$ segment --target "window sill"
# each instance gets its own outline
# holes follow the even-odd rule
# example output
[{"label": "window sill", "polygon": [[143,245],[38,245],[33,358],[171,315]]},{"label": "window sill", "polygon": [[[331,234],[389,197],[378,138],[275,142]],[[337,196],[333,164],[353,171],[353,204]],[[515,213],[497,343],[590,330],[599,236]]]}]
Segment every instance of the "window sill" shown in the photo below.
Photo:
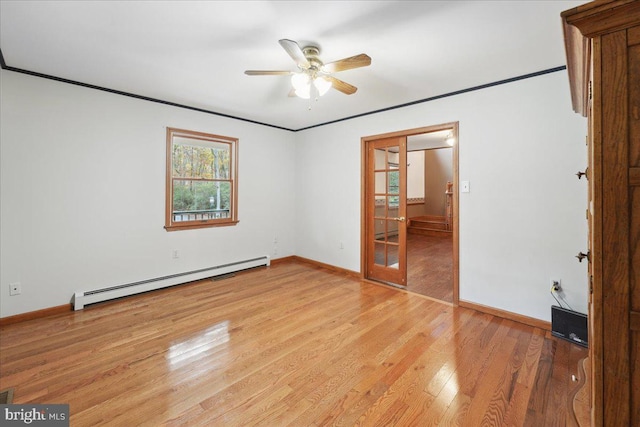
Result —
[{"label": "window sill", "polygon": [[196,229],[217,227],[234,226],[238,224],[239,220],[234,221],[216,222],[211,222],[197,223],[195,222],[182,225],[171,225],[169,226],[165,225],[164,227],[167,232]]}]

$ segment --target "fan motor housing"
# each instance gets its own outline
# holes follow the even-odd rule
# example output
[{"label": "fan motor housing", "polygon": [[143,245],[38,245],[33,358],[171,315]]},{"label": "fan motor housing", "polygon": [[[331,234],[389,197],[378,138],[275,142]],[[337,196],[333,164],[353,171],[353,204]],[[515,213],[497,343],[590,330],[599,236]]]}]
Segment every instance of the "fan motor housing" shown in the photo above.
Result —
[{"label": "fan motor housing", "polygon": [[320,53],[320,49],[316,46],[307,46],[303,48],[302,49],[303,53],[306,58],[316,58],[318,57]]},{"label": "fan motor housing", "polygon": [[319,59],[320,49],[315,46],[307,46],[302,49],[303,54],[308,61],[310,65],[310,69],[314,71],[318,71],[323,66],[323,62]]}]

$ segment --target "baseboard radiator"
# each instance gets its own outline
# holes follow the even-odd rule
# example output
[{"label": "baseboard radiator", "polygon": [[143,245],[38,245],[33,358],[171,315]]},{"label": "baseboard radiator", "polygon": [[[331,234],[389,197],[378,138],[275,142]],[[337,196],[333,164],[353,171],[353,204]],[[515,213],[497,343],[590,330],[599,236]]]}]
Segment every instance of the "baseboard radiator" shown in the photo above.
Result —
[{"label": "baseboard radiator", "polygon": [[224,275],[252,268],[270,265],[270,256],[263,256],[261,257],[225,264],[156,278],[94,290],[86,291],[79,291],[74,294],[73,301],[74,310],[81,310],[86,305],[159,289],[177,285],[197,280]]}]

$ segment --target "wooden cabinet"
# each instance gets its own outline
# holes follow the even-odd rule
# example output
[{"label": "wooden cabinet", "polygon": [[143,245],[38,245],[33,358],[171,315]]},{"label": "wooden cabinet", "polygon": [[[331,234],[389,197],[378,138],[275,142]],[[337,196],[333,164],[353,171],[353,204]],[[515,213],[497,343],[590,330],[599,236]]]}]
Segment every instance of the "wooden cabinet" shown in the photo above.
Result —
[{"label": "wooden cabinet", "polygon": [[[608,0],[589,3],[562,13],[573,109],[588,118],[588,172],[589,270],[590,296],[589,307],[590,417],[592,426],[640,426],[640,0]],[[576,252],[586,250],[578,247]]]}]

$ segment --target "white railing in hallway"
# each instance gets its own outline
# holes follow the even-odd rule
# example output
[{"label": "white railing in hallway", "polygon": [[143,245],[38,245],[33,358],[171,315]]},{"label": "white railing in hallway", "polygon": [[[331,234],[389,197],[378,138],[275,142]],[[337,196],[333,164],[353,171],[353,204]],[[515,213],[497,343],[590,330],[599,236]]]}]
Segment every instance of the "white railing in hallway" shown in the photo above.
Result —
[{"label": "white railing in hallway", "polygon": [[201,220],[220,219],[229,218],[230,213],[229,209],[209,209],[205,210],[173,211],[173,222],[179,222]]}]

